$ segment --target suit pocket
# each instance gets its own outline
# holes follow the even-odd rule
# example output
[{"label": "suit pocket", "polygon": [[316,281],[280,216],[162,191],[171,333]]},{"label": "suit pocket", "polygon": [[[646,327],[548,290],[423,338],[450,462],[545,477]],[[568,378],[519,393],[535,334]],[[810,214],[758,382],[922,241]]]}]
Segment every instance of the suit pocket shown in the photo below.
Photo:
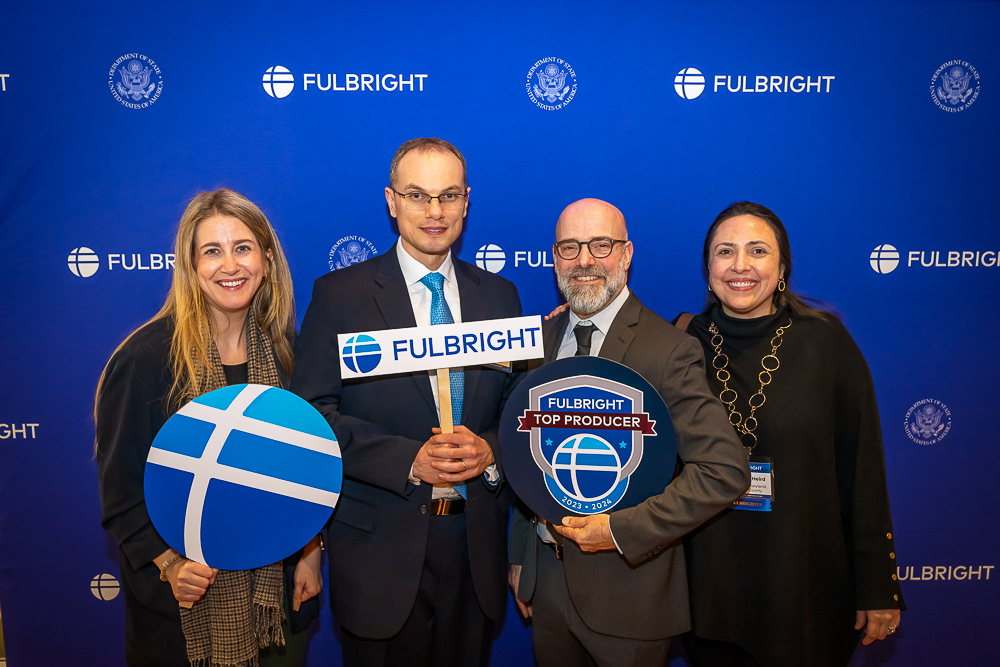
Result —
[{"label": "suit pocket", "polygon": [[374,526],[376,515],[376,509],[372,506],[368,504],[342,495],[339,501],[333,516],[333,521],[339,522],[366,532],[371,532]]}]

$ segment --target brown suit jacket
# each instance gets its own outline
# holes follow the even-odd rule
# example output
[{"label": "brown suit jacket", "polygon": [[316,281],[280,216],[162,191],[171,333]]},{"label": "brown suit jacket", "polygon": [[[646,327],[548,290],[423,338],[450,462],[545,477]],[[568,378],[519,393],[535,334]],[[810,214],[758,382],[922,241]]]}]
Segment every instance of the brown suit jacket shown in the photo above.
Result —
[{"label": "brown suit jacket", "polygon": [[[678,456],[684,466],[662,493],[634,507],[610,513],[611,530],[621,550],[585,553],[567,539],[564,562],[569,594],[578,613],[591,630],[607,635],[647,640],[666,638],[690,630],[687,578],[681,537],[726,507],[749,488],[750,476],[747,459],[720,401],[711,393],[707,385],[703,352],[697,340],[677,329],[643,305],[633,292],[617,315],[604,340],[599,356],[624,364],[640,374],[655,387],[667,405],[676,432]],[[522,565],[518,598],[530,602],[535,591],[537,540],[535,515],[518,501],[515,511],[510,541],[510,563]],[[570,317],[566,312],[542,325],[547,362],[554,360]]]}]

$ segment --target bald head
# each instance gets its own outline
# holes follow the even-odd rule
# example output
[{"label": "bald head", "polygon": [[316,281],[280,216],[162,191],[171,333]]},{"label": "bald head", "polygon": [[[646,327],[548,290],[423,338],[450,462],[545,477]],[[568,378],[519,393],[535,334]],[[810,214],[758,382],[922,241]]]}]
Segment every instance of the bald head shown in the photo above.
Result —
[{"label": "bald head", "polygon": [[563,210],[556,224],[556,242],[567,239],[574,239],[583,241],[602,236],[616,239],[627,240],[627,229],[624,216],[618,208],[607,202],[598,199],[586,198],[572,203]]},{"label": "bald head", "polygon": [[[607,307],[624,289],[633,252],[632,244],[628,240],[625,218],[615,206],[597,199],[582,199],[566,207],[559,218],[556,227],[556,245],[554,249],[554,266],[559,287],[573,311],[583,320]],[[562,253],[573,258],[564,260]]]}]

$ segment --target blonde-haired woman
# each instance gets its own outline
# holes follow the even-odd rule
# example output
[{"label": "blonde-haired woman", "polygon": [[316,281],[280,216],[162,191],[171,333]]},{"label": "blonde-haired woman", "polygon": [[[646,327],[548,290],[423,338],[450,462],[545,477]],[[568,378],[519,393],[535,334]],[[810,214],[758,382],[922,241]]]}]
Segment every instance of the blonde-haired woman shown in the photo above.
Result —
[{"label": "blonde-haired woman", "polygon": [[[121,342],[101,375],[95,403],[96,447],[102,509],[102,525],[118,542],[122,589],[126,603],[126,660],[135,666],[256,665],[260,647],[283,642],[284,577],[281,563],[248,571],[217,571],[178,555],[158,534],[147,513],[143,489],[144,466],[153,439],[168,418],[186,402],[202,394],[227,385],[248,382],[283,387],[291,371],[294,301],[289,267],[272,226],[257,205],[231,189],[197,194],[182,216],[177,234],[173,283],[161,311]],[[294,598],[301,601],[317,595],[321,586],[318,539],[308,545],[294,569]],[[179,609],[178,602],[199,602],[189,609]]]}]

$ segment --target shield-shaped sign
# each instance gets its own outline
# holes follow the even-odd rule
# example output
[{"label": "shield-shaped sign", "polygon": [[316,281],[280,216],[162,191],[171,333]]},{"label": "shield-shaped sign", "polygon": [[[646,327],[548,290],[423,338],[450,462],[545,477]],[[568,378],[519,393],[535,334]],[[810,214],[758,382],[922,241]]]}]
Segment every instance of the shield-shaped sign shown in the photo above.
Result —
[{"label": "shield-shaped sign", "polygon": [[564,516],[582,516],[632,507],[661,492],[671,480],[676,458],[675,435],[667,409],[656,390],[637,373],[618,363],[595,357],[572,357],[545,365],[530,374],[509,398],[501,421],[500,446],[505,473],[513,489],[530,508],[552,523],[560,523]]}]

